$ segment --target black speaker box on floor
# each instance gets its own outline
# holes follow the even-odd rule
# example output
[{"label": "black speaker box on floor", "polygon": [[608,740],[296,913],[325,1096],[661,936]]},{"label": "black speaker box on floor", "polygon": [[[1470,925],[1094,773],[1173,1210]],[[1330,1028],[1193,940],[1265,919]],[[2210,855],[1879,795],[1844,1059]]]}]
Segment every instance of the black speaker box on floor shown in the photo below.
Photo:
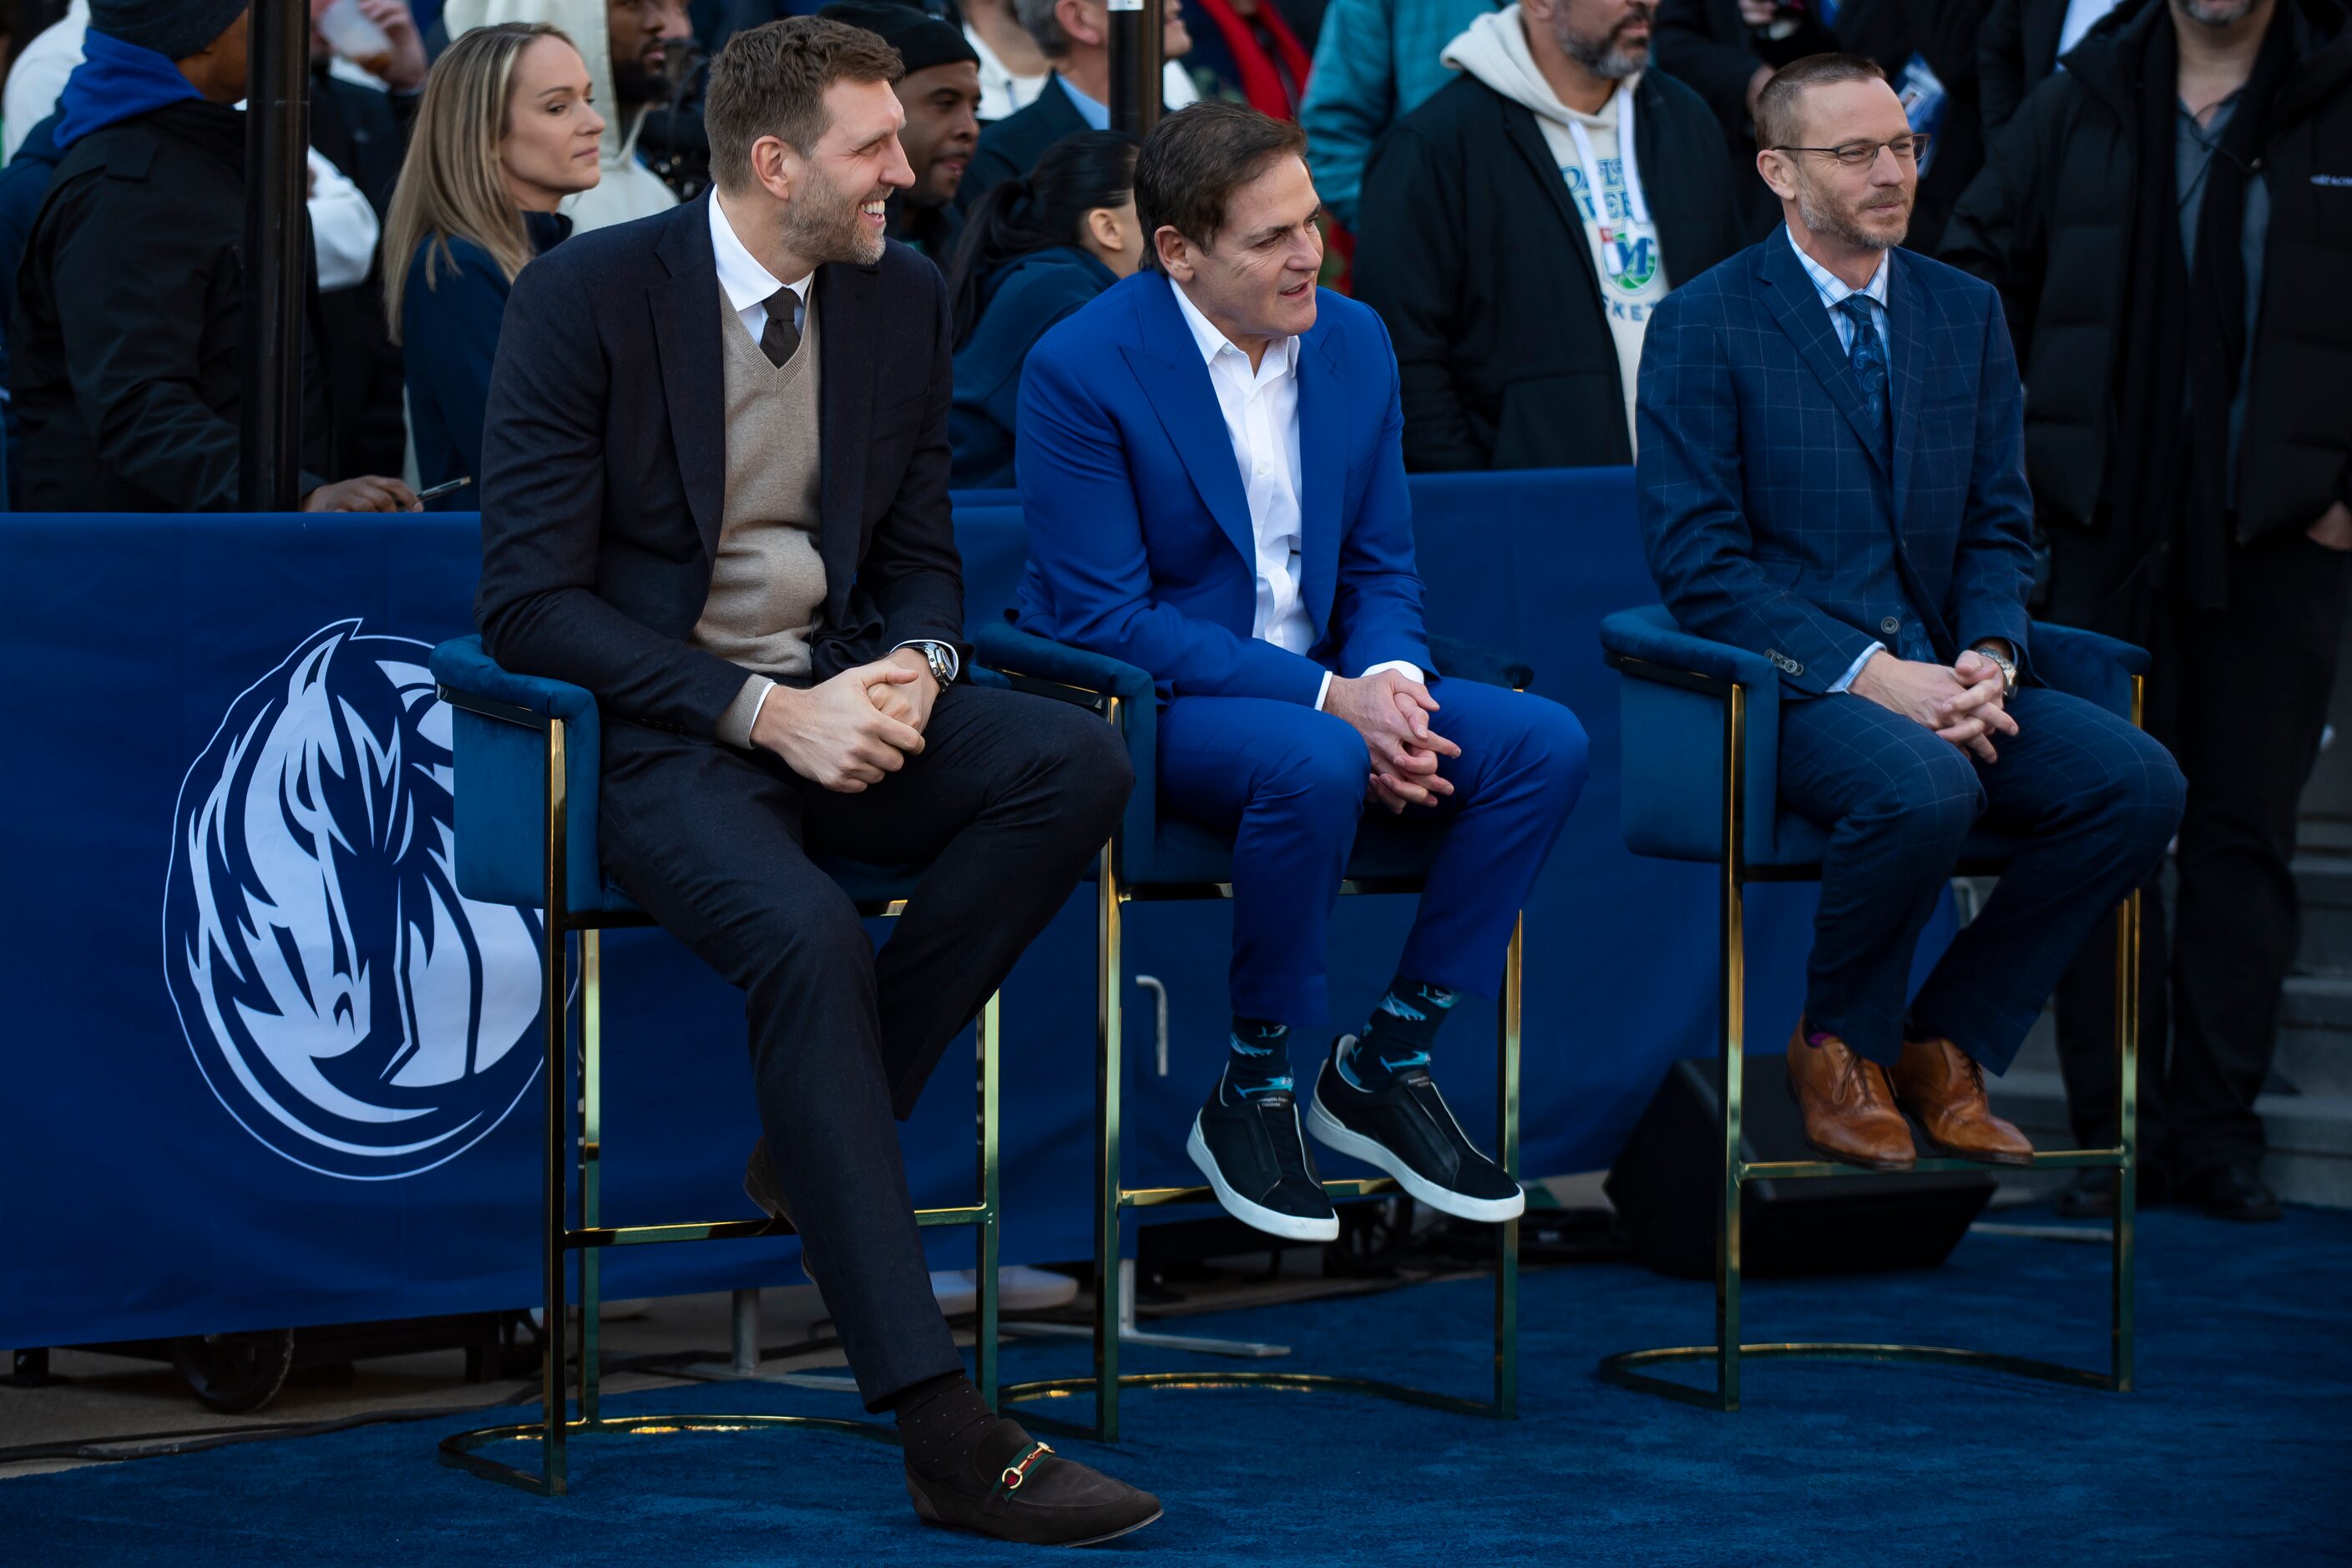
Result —
[{"label": "black speaker box on floor", "polygon": [[[1931,1268],[1941,1264],[1990,1199],[1997,1184],[1987,1172],[1874,1176],[1858,1171],[1851,1176],[1752,1181],[1743,1189],[1741,1268],[1745,1278],[1783,1278]],[[1670,1069],[1603,1184],[1639,1259],[1660,1273],[1685,1279],[1713,1278],[1721,1184],[1721,1060],[1712,1058],[1680,1060]],[[1784,1057],[1775,1053],[1745,1058],[1741,1157],[1747,1163],[1819,1160],[1804,1139],[1801,1117],[1786,1089]]]}]

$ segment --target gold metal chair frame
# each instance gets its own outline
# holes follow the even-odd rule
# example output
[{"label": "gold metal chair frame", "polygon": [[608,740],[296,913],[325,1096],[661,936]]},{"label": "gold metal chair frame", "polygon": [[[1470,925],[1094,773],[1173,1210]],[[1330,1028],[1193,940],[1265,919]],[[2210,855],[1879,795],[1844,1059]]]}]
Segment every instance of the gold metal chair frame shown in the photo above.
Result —
[{"label": "gold metal chair frame", "polygon": [[[772,1218],[609,1226],[601,1220],[601,931],[653,925],[643,913],[571,912],[567,875],[566,722],[560,719],[444,687],[441,700],[472,713],[540,731],[545,737],[544,1007],[546,1063],[543,1264],[546,1303],[541,1421],[481,1427],[453,1434],[437,1445],[440,1463],[547,1497],[567,1492],[567,1444],[579,1437],[819,1427],[896,1444],[894,1429],[867,1420],[792,1415],[695,1414],[608,1416],[600,1414],[599,1267],[604,1247],[796,1234],[790,1222]],[[996,1382],[999,1219],[999,1001],[992,994],[976,1022],[976,1204],[916,1211],[919,1226],[971,1226],[977,1234],[975,1377],[983,1397],[993,1402]],[[582,1226],[568,1227],[566,1148],[573,1106],[566,1094],[571,1040],[570,938],[580,938],[581,1131],[578,1161]],[[579,1253],[581,1318],[578,1419],[566,1416],[566,1258]],[[479,1450],[508,1440],[541,1443],[541,1467],[536,1473],[485,1457]],[[905,900],[859,904],[862,916],[898,916]]]},{"label": "gold metal chair frame", "polygon": [[[1103,851],[1097,892],[1098,982],[1093,1373],[1010,1384],[1001,1393],[1004,1404],[1093,1394],[1096,1410],[1091,1426],[1024,1411],[1024,1420],[1038,1428],[1108,1443],[1118,1441],[1119,1393],[1129,1388],[1221,1389],[1251,1387],[1364,1394],[1431,1408],[1509,1419],[1517,1416],[1519,1220],[1500,1221],[1494,1304],[1493,1398],[1484,1401],[1364,1377],[1298,1372],[1202,1371],[1127,1373],[1119,1372],[1118,1268],[1122,1217],[1126,1210],[1215,1202],[1207,1185],[1132,1188],[1122,1185],[1122,904],[1137,901],[1182,901],[1233,897],[1231,883],[1157,886],[1139,890],[1121,885],[1116,874],[1114,847]],[[1515,1179],[1518,1171],[1523,921],[1514,922],[1497,1011],[1498,1062],[1496,1100],[1500,1164]],[[1326,1180],[1323,1190],[1336,1200],[1402,1192],[1392,1178]],[[1341,894],[1417,893],[1419,882],[1402,878],[1343,880]],[[1086,691],[1083,695],[1116,727],[1123,725],[1120,698]],[[1055,685],[1023,677],[1016,683],[1034,688]]]},{"label": "gold metal chair frame", "polygon": [[[1719,699],[1724,710],[1722,806],[1726,851],[1719,865],[1723,1143],[1716,1280],[1716,1339],[1713,1344],[1622,1352],[1601,1359],[1598,1374],[1609,1383],[1725,1412],[1738,1410],[1743,1360],[1825,1360],[1958,1366],[2114,1392],[2129,1392],[2133,1384],[2134,1239],[2137,1137],[2137,1112],[2141,896],[2136,889],[2119,907],[2117,953],[2118,1147],[2036,1152],[2033,1170],[2112,1168],[2117,1172],[2116,1211],[2112,1229],[2111,1363],[2105,1373],[1997,1352],[1937,1346],[1827,1342],[1743,1342],[1741,1337],[1741,1192],[1749,1182],[1878,1175],[1829,1161],[1748,1162],[1740,1158],[1744,1005],[1744,888],[1748,883],[1816,880],[1818,867],[1748,867],[1744,860],[1746,686],[1710,676],[1612,654],[1608,662],[1628,677],[1668,684]],[[1716,1384],[1712,1389],[1652,1374],[1647,1367],[1713,1361]],[[1988,1170],[1972,1161],[1921,1158],[1909,1174]],[[2142,721],[2143,681],[2132,678],[2131,718]],[[1989,874],[1999,868],[1961,866],[1955,874]]]}]

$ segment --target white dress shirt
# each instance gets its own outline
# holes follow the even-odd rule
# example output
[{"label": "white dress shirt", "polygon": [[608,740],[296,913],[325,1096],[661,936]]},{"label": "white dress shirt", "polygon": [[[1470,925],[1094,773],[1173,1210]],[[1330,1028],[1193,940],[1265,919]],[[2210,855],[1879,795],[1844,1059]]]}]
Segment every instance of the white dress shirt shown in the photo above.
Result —
[{"label": "white dress shirt", "polygon": [[[1886,305],[1889,273],[1889,259],[1883,252],[1874,276],[1861,289],[1853,289],[1809,256],[1784,225],[1784,235],[1817,290],[1837,332],[1843,350],[1851,356],[1855,326],[1848,313],[1837,308],[1846,297],[1860,295],[1872,302],[1869,313],[1879,335],[1882,356],[1891,367],[1893,359]],[[1827,689],[1830,694],[1843,694],[1874,654],[1887,650],[1883,643],[1874,640],[1836,682]]]},{"label": "white dress shirt", "polygon": [[[804,331],[814,269],[790,284],[779,280],[753,256],[736,233],[714,187],[708,202],[714,260],[721,291],[755,343],[761,340],[769,319],[767,302],[780,289],[790,288],[794,298],[794,330]],[[960,653],[953,646],[922,641],[899,644],[896,647],[940,647],[949,667],[950,682],[960,672]],[[753,729],[773,682],[767,681],[752,710]],[[766,681],[765,677],[752,676],[751,679]]]},{"label": "white dress shirt", "polygon": [[[1243,482],[1255,542],[1255,605],[1251,636],[1303,656],[1313,647],[1316,634],[1302,593],[1303,511],[1297,368],[1300,345],[1295,335],[1270,340],[1257,366],[1193,305],[1183,289],[1171,280],[1170,286],[1206,364]],[[1396,660],[1372,666],[1365,675],[1391,668],[1421,681],[1423,673],[1411,661]],[[1332,676],[1327,671],[1315,704],[1319,710],[1328,696]]]}]

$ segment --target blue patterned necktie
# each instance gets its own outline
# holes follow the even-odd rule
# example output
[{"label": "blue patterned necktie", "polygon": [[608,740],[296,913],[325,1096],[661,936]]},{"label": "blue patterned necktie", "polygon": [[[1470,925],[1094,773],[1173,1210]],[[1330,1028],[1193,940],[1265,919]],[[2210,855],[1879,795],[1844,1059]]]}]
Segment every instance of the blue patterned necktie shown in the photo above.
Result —
[{"label": "blue patterned necktie", "polygon": [[1867,412],[1874,426],[1884,436],[1888,425],[1888,372],[1882,342],[1873,319],[1870,300],[1864,295],[1851,294],[1834,307],[1848,317],[1853,328],[1849,354],[1850,366],[1864,397]]}]

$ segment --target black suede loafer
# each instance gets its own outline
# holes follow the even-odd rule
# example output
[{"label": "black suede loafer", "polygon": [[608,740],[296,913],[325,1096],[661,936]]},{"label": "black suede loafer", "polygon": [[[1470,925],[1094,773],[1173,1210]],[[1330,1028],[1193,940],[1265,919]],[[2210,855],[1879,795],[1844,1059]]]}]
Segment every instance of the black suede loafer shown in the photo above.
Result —
[{"label": "black suede loafer", "polygon": [[976,1478],[969,1489],[907,1472],[907,1486],[915,1511],[927,1524],[968,1531],[997,1540],[1033,1545],[1085,1546],[1126,1535],[1158,1520],[1164,1510],[1156,1497],[1056,1454],[1008,1418],[983,1446],[984,1453],[1003,1457],[985,1483]]}]

